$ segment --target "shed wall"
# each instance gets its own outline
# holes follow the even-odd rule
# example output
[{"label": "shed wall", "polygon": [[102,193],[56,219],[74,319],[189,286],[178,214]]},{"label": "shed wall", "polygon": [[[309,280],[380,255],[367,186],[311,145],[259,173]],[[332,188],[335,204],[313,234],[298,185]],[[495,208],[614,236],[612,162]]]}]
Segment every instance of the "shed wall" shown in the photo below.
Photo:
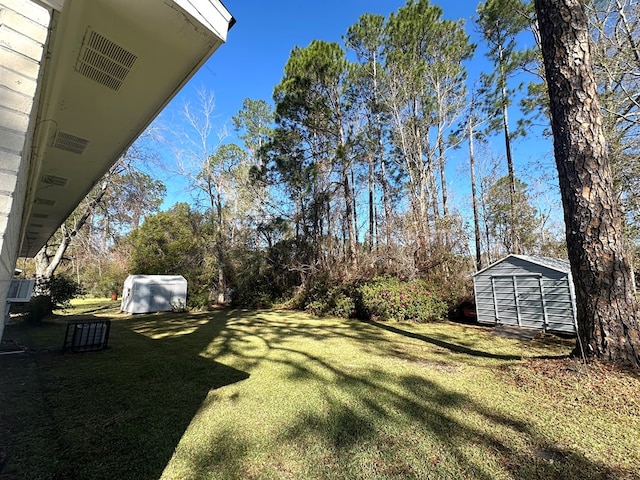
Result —
[{"label": "shed wall", "polygon": [[125,281],[122,295],[121,310],[130,313],[145,313],[166,311],[170,311],[174,305],[179,304],[186,305],[187,281],[182,277],[169,277],[158,275],[159,276],[131,275]]},{"label": "shed wall", "polygon": [[501,324],[544,329],[551,331],[574,333],[574,306],[569,282],[570,278],[568,274],[514,257],[510,257],[478,274],[474,278],[477,318],[480,323]]}]

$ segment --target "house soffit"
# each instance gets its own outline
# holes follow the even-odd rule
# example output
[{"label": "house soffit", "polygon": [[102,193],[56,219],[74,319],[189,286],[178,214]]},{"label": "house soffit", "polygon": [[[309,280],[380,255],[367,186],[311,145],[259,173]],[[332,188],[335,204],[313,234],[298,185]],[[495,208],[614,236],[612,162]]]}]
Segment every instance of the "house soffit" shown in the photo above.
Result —
[{"label": "house soffit", "polygon": [[[34,256],[96,183],[194,73],[223,42],[223,38],[199,22],[176,2],[156,0],[94,0],[87,2],[66,0],[62,11],[53,15],[50,39],[44,63],[39,102],[31,154],[32,162],[25,216],[22,228],[22,256]],[[219,2],[209,2],[219,8],[207,11],[213,25],[229,25],[229,14]]]}]

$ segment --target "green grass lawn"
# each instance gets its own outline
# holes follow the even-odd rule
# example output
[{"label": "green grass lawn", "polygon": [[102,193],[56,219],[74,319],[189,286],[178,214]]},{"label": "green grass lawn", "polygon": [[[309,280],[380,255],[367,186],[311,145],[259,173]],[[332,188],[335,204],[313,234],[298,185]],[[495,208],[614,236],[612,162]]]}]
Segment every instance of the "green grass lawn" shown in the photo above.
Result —
[{"label": "green grass lawn", "polygon": [[[400,323],[369,323],[328,318],[320,319],[296,312],[232,310],[182,314],[126,315],[118,313],[119,303],[103,300],[79,303],[66,314],[38,326],[19,323],[8,326],[5,336],[30,349],[25,353],[0,356],[0,447],[9,457],[2,479],[387,479],[640,479],[640,377],[600,365],[586,367],[562,356],[571,350],[571,342],[550,338],[527,342],[493,336],[488,328],[446,322],[423,325]],[[108,349],[100,352],[60,354],[67,319],[79,317],[113,319]]]}]

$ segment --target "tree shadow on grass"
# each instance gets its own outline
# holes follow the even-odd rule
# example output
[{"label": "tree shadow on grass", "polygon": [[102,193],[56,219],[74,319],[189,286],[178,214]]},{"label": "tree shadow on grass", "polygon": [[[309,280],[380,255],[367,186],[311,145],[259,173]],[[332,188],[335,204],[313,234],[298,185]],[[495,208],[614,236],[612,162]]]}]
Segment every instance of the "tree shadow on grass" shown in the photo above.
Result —
[{"label": "tree shadow on grass", "polygon": [[[279,442],[283,445],[289,444],[302,445],[310,449],[314,443],[324,443],[332,453],[331,459],[323,465],[321,461],[311,467],[313,476],[322,476],[330,471],[335,478],[355,478],[361,471],[371,471],[369,478],[459,478],[491,480],[508,474],[509,478],[521,478],[545,480],[589,480],[640,479],[637,472],[608,466],[588,459],[584,454],[567,446],[559,445],[537,431],[533,423],[493,410],[461,393],[444,388],[437,383],[416,375],[400,375],[394,379],[387,374],[373,371],[363,377],[342,376],[338,381],[341,392],[351,392],[351,398],[337,397],[327,392],[328,411],[308,412],[288,427]],[[385,387],[390,381],[399,384],[399,389]],[[368,394],[363,395],[362,382],[367,383]],[[467,411],[467,419],[455,412]],[[374,377],[382,381],[365,380]]]},{"label": "tree shadow on grass", "polygon": [[[327,341],[342,335],[343,329],[329,325],[323,334],[321,324],[297,326],[263,320],[257,315],[245,324],[229,325],[223,334],[226,339],[220,350],[239,357],[245,354],[235,341],[248,333],[241,327],[253,324],[251,335],[260,338],[263,360],[290,367],[287,391],[302,389],[312,380],[324,386],[320,408],[306,408],[302,404],[295,418],[271,431],[277,450],[255,462],[250,441],[243,438],[241,429],[214,433],[205,448],[190,454],[192,478],[205,479],[212,472],[225,472],[227,478],[444,478],[490,479],[506,476],[510,478],[604,480],[640,478],[632,471],[614,468],[591,460],[579,451],[556,443],[538,430],[534,422],[522,417],[505,415],[501,409],[489,407],[465,393],[447,388],[425,376],[385,370],[370,366],[355,373],[324,354],[311,354],[303,348],[297,348],[291,338],[308,335],[312,341]],[[409,333],[411,337],[460,354],[478,357],[486,353],[391,327],[393,333]],[[354,327],[366,338],[363,342],[391,343],[388,336],[376,335],[375,330],[363,325]],[[519,356],[498,356],[488,353],[488,359],[519,360]],[[263,361],[252,353],[247,360],[255,365]],[[299,461],[288,464],[279,457],[296,457]],[[227,450],[235,452],[231,457],[222,453]]]},{"label": "tree shadow on grass", "polygon": [[[10,458],[8,469],[14,471],[12,478],[77,479],[146,479],[159,478],[184,432],[210,391],[247,379],[250,374],[199,355],[207,344],[225,328],[226,320],[212,315],[184,315],[170,314],[124,318],[112,322],[108,350],[74,354],[48,353],[13,359],[16,376],[21,367],[33,369],[29,395],[41,397],[31,412],[36,414],[38,425],[33,425],[26,419],[3,418],[10,424],[3,431],[11,433],[16,428],[23,430],[10,438],[2,439]],[[19,443],[27,437],[24,429],[50,437],[38,443],[36,449]],[[6,385],[1,385],[5,395],[21,395],[21,389]],[[64,327],[61,323],[60,343],[64,335]],[[85,314],[83,319],[89,320],[97,318]]]},{"label": "tree shadow on grass", "polygon": [[[536,429],[535,422],[491,408],[471,396],[433,380],[427,369],[381,368],[371,361],[385,356],[399,343],[388,331],[454,352],[457,356],[518,361],[518,356],[498,356],[448,342],[384,325],[298,320],[297,314],[267,315],[260,312],[227,311],[209,315],[141,316],[113,322],[109,350],[90,354],[48,355],[28,357],[38,368],[38,385],[29,393],[42,396],[39,419],[50,442],[45,459],[24,458],[25,464],[36,462],[39,468],[16,478],[87,479],[159,478],[169,461],[188,464],[191,479],[224,478],[492,478],[565,479],[601,480],[619,478],[636,479],[634,472],[614,469],[587,459],[580,451],[556,444]],[[240,429],[211,425],[193,445],[171,457],[187,426],[212,410],[225,408],[210,391],[258,374],[262,362],[284,366],[290,374],[282,377],[287,392],[303,391],[311,382],[321,397],[321,408],[308,408],[301,402],[294,418],[270,432],[273,448],[256,463],[254,447]],[[360,352],[372,358],[352,368],[329,355],[334,340],[354,340]],[[299,339],[328,346],[318,353],[310,353]],[[226,358],[232,358],[235,369],[221,362]],[[298,463],[286,464],[285,456],[295,457]],[[236,408],[236,399],[230,397],[229,409]]]},{"label": "tree shadow on grass", "polygon": [[364,322],[368,324],[384,330],[411,338],[420,340],[427,343],[443,348],[452,352],[458,353],[474,357],[479,357],[503,360],[521,360],[522,356],[516,355],[495,354],[493,353],[474,349],[461,345],[445,341],[395,327],[391,325],[371,320]]}]

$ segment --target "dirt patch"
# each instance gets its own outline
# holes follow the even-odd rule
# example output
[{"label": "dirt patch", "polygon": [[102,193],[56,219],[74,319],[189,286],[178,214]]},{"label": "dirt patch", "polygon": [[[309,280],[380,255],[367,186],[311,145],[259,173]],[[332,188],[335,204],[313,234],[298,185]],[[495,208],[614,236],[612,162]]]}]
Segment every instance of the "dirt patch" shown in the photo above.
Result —
[{"label": "dirt patch", "polygon": [[601,362],[584,363],[579,359],[567,358],[545,359],[536,358],[525,360],[522,364],[515,366],[506,366],[501,369],[507,381],[523,389],[534,391],[539,395],[556,401],[567,406],[588,405],[594,407],[618,412],[623,415],[640,416],[640,399],[637,394],[640,390],[640,375],[636,372],[620,368],[610,364]]},{"label": "dirt patch", "polygon": [[521,327],[502,325],[496,325],[491,331],[492,334],[497,336],[522,340],[531,340],[545,336],[544,330]]}]

